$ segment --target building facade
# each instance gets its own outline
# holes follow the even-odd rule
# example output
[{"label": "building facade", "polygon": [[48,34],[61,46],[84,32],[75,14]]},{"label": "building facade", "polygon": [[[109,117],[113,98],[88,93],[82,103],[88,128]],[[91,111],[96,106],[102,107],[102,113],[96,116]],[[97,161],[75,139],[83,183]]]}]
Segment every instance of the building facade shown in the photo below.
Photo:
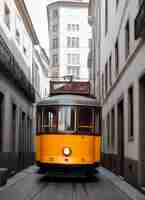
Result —
[{"label": "building facade", "polygon": [[100,65],[101,45],[101,10],[100,8],[101,4],[100,0],[91,0],[89,1],[88,14],[88,22],[90,25],[92,29],[92,37],[91,44],[89,50],[88,64],[89,72],[89,79],[90,83],[91,95],[96,96],[97,102],[100,103]]},{"label": "building facade", "polygon": [[101,19],[101,39],[100,37],[101,45],[100,68],[100,86],[102,109],[102,136],[103,165],[117,174],[125,178],[129,182],[140,188],[145,188],[145,143],[144,132],[145,128],[144,117],[145,112],[144,109],[145,87],[145,59],[144,55],[145,49],[144,31],[145,9],[145,2],[140,0],[129,1],[127,0],[102,0],[100,5]]},{"label": "building facade", "polygon": [[69,1],[64,0],[62,1],[54,1],[49,3],[47,7],[48,21],[49,36],[50,56],[50,65],[52,73],[51,76],[58,78],[69,75],[73,75],[74,80],[88,81],[88,70],[87,61],[89,49],[89,42],[91,38],[91,29],[88,23],[88,1],[75,0]]},{"label": "building facade", "polygon": [[49,93],[49,88],[50,88],[49,84],[49,80],[48,76],[49,72],[49,60],[45,51],[40,45],[36,46],[35,46],[33,51],[33,55],[32,72],[32,83],[35,89],[36,93],[36,102],[37,102],[47,97],[48,97]]},{"label": "building facade", "polygon": [[[33,83],[32,76],[33,57],[34,49],[35,45],[39,45],[39,41],[36,34],[32,24],[31,19],[27,11],[27,9],[23,0],[1,0],[0,3],[0,161],[0,167],[7,167],[10,172],[15,172],[24,168],[27,166],[32,164],[34,160],[34,156],[33,137],[32,133],[33,121],[33,105],[36,100],[36,88]],[[33,78],[36,79],[36,76]]]}]

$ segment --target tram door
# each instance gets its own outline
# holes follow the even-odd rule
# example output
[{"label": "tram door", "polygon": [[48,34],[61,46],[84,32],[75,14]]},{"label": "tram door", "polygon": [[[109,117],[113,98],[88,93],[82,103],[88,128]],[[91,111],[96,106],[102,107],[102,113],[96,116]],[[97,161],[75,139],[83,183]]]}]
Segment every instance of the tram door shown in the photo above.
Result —
[{"label": "tram door", "polygon": [[0,153],[2,150],[2,115],[3,109],[2,111],[3,98],[3,94],[0,93]]},{"label": "tram door", "polygon": [[118,148],[119,164],[118,162],[119,166],[119,173],[123,178],[124,174],[124,113],[123,100],[121,100],[118,105]]}]

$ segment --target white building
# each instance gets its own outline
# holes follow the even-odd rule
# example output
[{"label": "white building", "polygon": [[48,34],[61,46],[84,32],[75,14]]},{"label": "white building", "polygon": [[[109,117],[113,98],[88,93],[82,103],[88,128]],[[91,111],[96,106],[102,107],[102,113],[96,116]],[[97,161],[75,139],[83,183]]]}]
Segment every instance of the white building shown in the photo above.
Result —
[{"label": "white building", "polygon": [[[0,167],[7,167],[11,171],[17,171],[22,169],[27,166],[32,164],[34,159],[33,138],[32,134],[33,114],[33,103],[35,103],[37,93],[36,92],[37,88],[34,83],[35,83],[38,76],[32,72],[34,50],[36,45],[39,46],[39,41],[36,34],[25,4],[23,0],[0,0],[0,161]],[[43,61],[42,57],[43,53],[40,51],[40,60],[38,55],[36,56],[38,60],[39,64],[40,88],[41,88],[40,97],[44,97],[44,93],[41,95],[42,88],[46,87],[47,83],[48,70],[47,69],[48,65],[47,61]]]},{"label": "white building", "polygon": [[91,29],[88,23],[88,1],[74,0],[70,1],[64,0],[62,1],[56,1],[48,2],[47,10],[48,16],[48,21],[50,52],[50,65],[52,72],[51,77],[62,77],[68,75],[73,75],[74,80],[78,80],[87,81],[88,79],[88,68],[87,63],[89,48],[89,40],[91,37]]},{"label": "white building", "polygon": [[101,15],[100,4],[101,6],[100,0],[91,0],[89,1],[88,16],[88,21],[91,26],[92,30],[92,38],[90,47],[90,51],[88,59],[89,74],[89,78],[91,89],[91,95],[96,96],[97,101],[99,104],[100,100],[100,63],[101,47],[100,49],[101,41]]},{"label": "white building", "polygon": [[47,97],[48,97],[49,93],[50,86],[49,85],[49,80],[48,76],[49,72],[49,60],[46,54],[44,49],[39,45],[37,46],[35,46],[33,52],[33,56],[32,73],[32,83],[36,91],[36,102],[37,102]]},{"label": "white building", "polygon": [[144,107],[145,91],[145,59],[144,55],[145,49],[144,29],[145,25],[144,23],[145,17],[145,1],[141,0],[135,0],[131,1],[127,0],[101,0],[101,43],[101,58],[100,62],[101,82],[101,99],[103,108],[102,113],[102,123],[103,145],[103,157],[104,165],[113,171],[122,176],[128,181],[133,184],[140,187],[145,187],[145,139],[144,135],[145,131],[145,111]]},{"label": "white building", "polygon": [[31,83],[31,76],[32,56],[33,46],[39,43],[36,35],[32,25],[31,20],[27,12],[27,10],[23,1],[15,0],[1,0],[0,3],[0,157],[1,161],[0,163],[0,167],[7,167],[10,171],[12,170],[16,171],[21,169],[27,166],[33,162],[33,158],[32,137],[31,133],[32,127],[32,122],[33,104],[35,101],[35,91]]}]

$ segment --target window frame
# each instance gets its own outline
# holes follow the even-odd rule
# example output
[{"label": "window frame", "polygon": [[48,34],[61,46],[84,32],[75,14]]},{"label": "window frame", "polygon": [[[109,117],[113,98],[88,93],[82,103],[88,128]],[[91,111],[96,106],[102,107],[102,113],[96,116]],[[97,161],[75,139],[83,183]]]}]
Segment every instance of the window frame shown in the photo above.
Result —
[{"label": "window frame", "polygon": [[[56,109],[56,117],[57,121],[56,124],[56,128],[57,129],[48,131],[50,130],[45,131],[44,126],[43,128],[44,114],[44,113],[47,108],[47,112],[49,110],[49,106],[38,106],[37,109],[36,125],[37,124],[36,130],[36,135],[45,134],[51,134],[55,133],[56,134],[60,134],[64,133],[64,135],[67,134],[84,135],[88,135],[92,136],[92,135],[96,136],[100,136],[101,134],[101,122],[100,124],[101,115],[100,111],[99,111],[94,107],[90,107],[88,108],[92,111],[92,115],[91,126],[93,126],[93,127],[92,131],[87,131],[87,132],[79,130],[79,115],[80,111],[83,107],[84,110],[88,106],[67,106],[63,105],[61,106],[53,106],[54,109]],[[65,130],[61,131],[58,130],[58,118],[59,108],[61,107],[70,107],[74,108],[76,114],[75,115],[75,129],[74,131],[70,130],[72,131]],[[38,114],[40,114],[41,119],[40,122],[41,126],[38,130]],[[96,128],[96,115],[99,114],[99,118],[98,121],[99,126],[100,127]],[[96,131],[97,128],[100,131]],[[51,105],[50,107],[52,108]],[[94,114],[94,118],[93,116]]]},{"label": "window frame", "polygon": [[115,68],[116,76],[118,76],[119,72],[119,40],[118,37],[115,43]]}]

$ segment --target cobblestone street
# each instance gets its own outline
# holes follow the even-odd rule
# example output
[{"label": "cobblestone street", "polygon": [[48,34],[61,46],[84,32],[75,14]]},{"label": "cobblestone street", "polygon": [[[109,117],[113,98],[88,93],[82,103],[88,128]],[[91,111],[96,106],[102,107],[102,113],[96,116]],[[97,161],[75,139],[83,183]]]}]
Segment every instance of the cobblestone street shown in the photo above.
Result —
[{"label": "cobblestone street", "polygon": [[0,199],[5,200],[11,199],[12,200],[28,200],[32,199],[37,200],[44,200],[48,199],[57,200],[82,200],[80,199],[87,200],[93,200],[97,199],[102,200],[129,200],[128,196],[119,189],[107,179],[104,174],[99,172],[96,179],[92,180],[81,179],[57,178],[53,179],[48,177],[45,175],[41,175],[37,173],[38,169],[34,166],[33,166],[17,174],[13,177],[9,179],[6,186],[0,188]]}]

